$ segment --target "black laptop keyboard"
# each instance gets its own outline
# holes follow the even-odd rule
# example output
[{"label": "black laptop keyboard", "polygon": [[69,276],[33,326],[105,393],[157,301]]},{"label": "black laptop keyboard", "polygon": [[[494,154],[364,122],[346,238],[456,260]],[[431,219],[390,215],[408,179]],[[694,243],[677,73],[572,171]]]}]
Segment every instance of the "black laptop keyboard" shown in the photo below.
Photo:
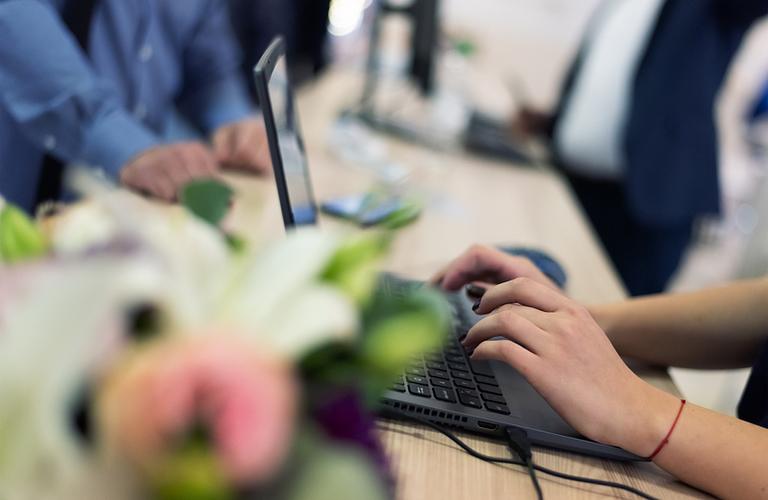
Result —
[{"label": "black laptop keyboard", "polygon": [[[471,360],[460,343],[459,338],[464,336],[473,322],[463,317],[462,308],[456,296],[452,302],[454,321],[454,332],[448,345],[440,352],[432,353],[417,359],[389,389],[402,393],[409,393],[418,397],[460,404],[468,408],[483,409],[499,414],[508,415],[510,411],[489,362]],[[402,287],[408,286],[408,282],[399,283],[389,278],[385,280],[387,291],[391,293],[398,293]]]}]

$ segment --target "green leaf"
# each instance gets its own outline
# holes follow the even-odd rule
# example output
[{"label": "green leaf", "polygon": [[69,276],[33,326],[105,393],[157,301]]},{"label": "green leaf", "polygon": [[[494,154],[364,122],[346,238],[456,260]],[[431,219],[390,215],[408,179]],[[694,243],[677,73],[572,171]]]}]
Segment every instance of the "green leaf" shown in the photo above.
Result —
[{"label": "green leaf", "polygon": [[241,237],[237,235],[230,234],[226,234],[225,236],[227,244],[232,253],[237,254],[244,254],[248,248],[248,244],[246,240]]},{"label": "green leaf", "polygon": [[152,482],[154,497],[159,500],[230,500],[235,498],[230,486],[213,452],[209,446],[204,446],[190,441],[154,471]]},{"label": "green leaf", "polygon": [[403,205],[390,215],[381,223],[384,228],[391,230],[397,230],[405,227],[411,224],[417,220],[421,214],[422,210],[421,204],[411,201],[405,201]]},{"label": "green leaf", "polygon": [[450,321],[450,310],[444,298],[437,292],[426,289],[420,289],[400,298],[377,297],[375,304],[367,314],[365,330],[362,343],[361,354],[364,366],[369,367],[374,375],[380,377],[377,385],[381,385],[400,373],[408,366],[414,357],[441,348],[447,337]]},{"label": "green leaf", "polygon": [[219,181],[212,179],[205,179],[193,181],[186,185],[181,194],[181,201],[184,207],[199,218],[212,225],[217,228],[229,211],[234,194],[234,191],[227,185]]},{"label": "green leaf", "polygon": [[0,212],[0,261],[12,264],[28,260],[33,260],[43,256],[49,251],[45,236],[32,219],[19,209],[11,205],[6,205]]},{"label": "green leaf", "polygon": [[339,288],[357,303],[364,304],[368,302],[374,290],[378,277],[378,264],[389,248],[392,240],[391,232],[367,231],[357,234],[339,248],[333,256],[325,270],[321,275],[321,280]]}]

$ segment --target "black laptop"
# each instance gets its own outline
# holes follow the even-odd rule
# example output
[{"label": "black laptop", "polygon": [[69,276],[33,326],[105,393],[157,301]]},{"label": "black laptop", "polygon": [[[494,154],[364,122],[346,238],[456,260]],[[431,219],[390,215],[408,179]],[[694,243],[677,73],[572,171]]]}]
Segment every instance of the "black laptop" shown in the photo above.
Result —
[{"label": "black laptop", "polygon": [[[580,437],[573,428],[566,424],[521,375],[508,365],[493,361],[474,361],[469,358],[458,341],[479,318],[472,312],[470,299],[463,293],[446,295],[453,308],[454,321],[452,338],[443,352],[430,354],[417,362],[393,384],[383,400],[383,412],[396,418],[399,413],[412,414],[445,426],[457,427],[467,431],[501,438],[506,427],[514,426],[524,429],[534,444],[555,449],[622,461],[642,459],[621,449],[597,443]],[[293,92],[286,70],[284,42],[278,38],[269,48],[255,68],[256,87],[265,122],[284,223],[287,229],[317,224],[318,216]],[[414,283],[389,277],[382,281],[394,293]]]}]

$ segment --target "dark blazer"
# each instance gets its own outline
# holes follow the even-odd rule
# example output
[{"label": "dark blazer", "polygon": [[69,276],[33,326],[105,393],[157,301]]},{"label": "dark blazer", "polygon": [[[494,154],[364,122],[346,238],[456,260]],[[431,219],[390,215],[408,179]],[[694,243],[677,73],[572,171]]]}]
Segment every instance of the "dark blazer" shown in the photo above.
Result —
[{"label": "dark blazer", "polygon": [[[698,215],[720,213],[720,197],[718,169],[718,149],[714,105],[728,68],[746,33],[753,23],[768,12],[768,0],[666,0],[647,49],[642,59],[635,79],[624,142],[626,157],[625,189],[630,210],[639,221],[657,226],[674,225],[690,221]],[[567,104],[582,57],[578,57],[566,80],[557,117]]]}]

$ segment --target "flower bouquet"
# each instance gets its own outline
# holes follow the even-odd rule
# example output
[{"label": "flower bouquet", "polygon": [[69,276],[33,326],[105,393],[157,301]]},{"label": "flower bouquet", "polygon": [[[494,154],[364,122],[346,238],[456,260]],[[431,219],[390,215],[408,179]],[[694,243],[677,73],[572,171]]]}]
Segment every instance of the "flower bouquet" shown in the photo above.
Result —
[{"label": "flower bouquet", "polygon": [[232,194],[224,185],[211,181],[195,182],[185,189],[180,206],[160,206],[122,190],[111,189],[83,176],[75,183],[88,200],[46,220],[33,221],[13,206],[0,202],[0,498],[5,500],[53,498],[102,499],[192,499],[284,498],[288,500],[391,497],[394,486],[371,417],[383,392],[414,356],[440,348],[447,330],[448,308],[438,294],[422,288],[395,298],[377,291],[378,267],[393,236],[388,231],[335,234],[312,230],[295,232],[279,242],[248,241],[222,229]]}]

